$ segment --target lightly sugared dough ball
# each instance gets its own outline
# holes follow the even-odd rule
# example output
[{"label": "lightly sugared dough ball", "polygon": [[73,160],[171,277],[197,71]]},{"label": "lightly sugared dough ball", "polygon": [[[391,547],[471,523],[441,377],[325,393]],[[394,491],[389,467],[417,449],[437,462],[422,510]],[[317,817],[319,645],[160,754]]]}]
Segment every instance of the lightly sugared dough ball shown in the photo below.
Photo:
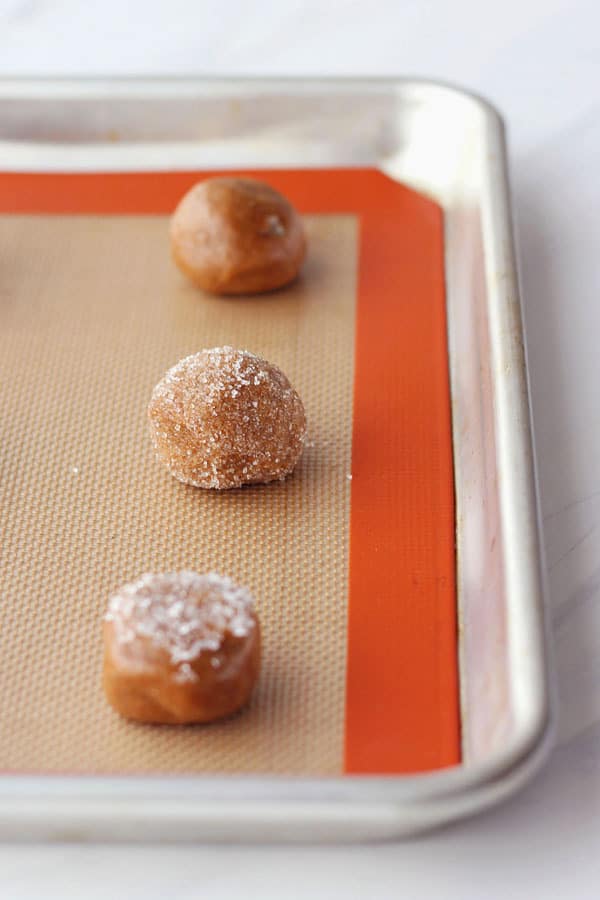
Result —
[{"label": "lightly sugared dough ball", "polygon": [[201,351],[182,360],[169,370],[154,390],[148,409],[153,443],[158,456],[179,481],[201,488],[228,489],[251,483],[264,483],[283,479],[292,472],[301,455],[306,435],[306,417],[301,399],[281,369],[250,352],[226,346]]},{"label": "lightly sugared dough ball", "polygon": [[170,232],[172,255],[179,268],[203,290],[216,294],[253,294],[272,290],[291,282],[298,274],[306,253],[306,240],[302,220],[287,199],[267,184],[257,180],[228,177],[213,177],[198,183],[187,192],[178,205],[171,219]]},{"label": "lightly sugared dough ball", "polygon": [[124,717],[144,723],[177,724],[205,723],[233,714],[247,703],[260,671],[260,630],[252,598],[246,589],[235,585],[230,579],[213,573],[201,575],[191,571],[142,575],[137,581],[124,586],[111,597],[104,622],[104,691],[110,705]]}]

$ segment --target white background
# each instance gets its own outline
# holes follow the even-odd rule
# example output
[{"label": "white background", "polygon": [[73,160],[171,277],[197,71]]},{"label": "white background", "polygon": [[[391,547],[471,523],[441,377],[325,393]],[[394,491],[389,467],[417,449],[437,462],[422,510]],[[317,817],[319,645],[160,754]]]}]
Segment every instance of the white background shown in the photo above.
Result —
[{"label": "white background", "polygon": [[0,895],[4,898],[106,898],[285,898],[447,898],[453,900],[511,900],[515,898],[597,898],[600,893],[600,396],[597,361],[600,321],[600,11],[598,0],[460,0],[429,2],[414,0],[219,0],[101,0],[0,0],[0,76],[83,74],[411,74],[450,80],[487,95],[503,110],[509,125],[541,489],[560,705],[559,744],[544,772],[521,794],[494,812],[424,838],[394,845],[350,848],[72,847],[6,846],[0,849]]}]

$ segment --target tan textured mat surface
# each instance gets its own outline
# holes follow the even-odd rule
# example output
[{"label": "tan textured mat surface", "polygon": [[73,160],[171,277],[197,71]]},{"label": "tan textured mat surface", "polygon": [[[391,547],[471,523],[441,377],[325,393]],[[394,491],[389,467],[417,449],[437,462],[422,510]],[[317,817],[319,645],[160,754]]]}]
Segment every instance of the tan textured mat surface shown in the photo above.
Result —
[{"label": "tan textured mat surface", "polygon": [[[259,772],[328,774],[341,772],[344,711],[348,535],[357,228],[354,216],[309,216],[310,258],[301,281],[287,290],[259,298],[228,300],[203,297],[169,263],[165,217],[65,217],[1,216],[0,221],[0,524],[2,537],[0,579],[0,769],[11,771],[76,772]],[[182,568],[217,569],[248,585],[257,597],[265,639],[264,670],[251,709],[225,723],[197,728],[146,727],[123,722],[105,704],[100,687],[101,653],[100,622],[110,590],[143,572]],[[205,492],[179,484],[154,460],[144,413],[152,388],[167,368],[187,353],[225,343],[249,348],[281,366],[304,398],[312,441],[296,474],[285,483],[222,493]]]}]

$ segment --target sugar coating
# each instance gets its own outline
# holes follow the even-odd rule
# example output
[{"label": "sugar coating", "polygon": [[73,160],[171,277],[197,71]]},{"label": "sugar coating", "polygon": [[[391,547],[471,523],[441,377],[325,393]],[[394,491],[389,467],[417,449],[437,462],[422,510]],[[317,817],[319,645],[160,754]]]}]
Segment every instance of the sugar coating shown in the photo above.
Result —
[{"label": "sugar coating", "polygon": [[245,638],[257,627],[253,599],[247,589],[237,586],[228,578],[214,573],[198,574],[190,570],[161,574],[144,574],[137,581],[124,585],[110,598],[105,620],[112,623],[113,632],[118,644],[131,644],[137,640],[148,641],[157,648],[166,651],[171,664],[178,667],[175,678],[180,682],[194,681],[197,677],[190,665],[204,652],[214,653],[220,649],[226,637]]},{"label": "sugar coating", "polygon": [[154,390],[148,409],[153,443],[158,456],[178,480],[201,488],[228,489],[246,484],[282,480],[292,472],[302,452],[306,435],[306,421],[302,401],[283,372],[277,367],[251,352],[226,346],[204,350],[187,357],[171,368]]}]

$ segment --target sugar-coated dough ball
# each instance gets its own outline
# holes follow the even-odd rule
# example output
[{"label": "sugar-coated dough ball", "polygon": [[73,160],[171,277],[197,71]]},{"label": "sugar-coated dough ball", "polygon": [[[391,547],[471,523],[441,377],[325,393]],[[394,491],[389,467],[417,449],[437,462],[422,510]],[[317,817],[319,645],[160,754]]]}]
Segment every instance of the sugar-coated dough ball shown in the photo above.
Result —
[{"label": "sugar-coated dough ball", "polygon": [[211,573],[202,575],[189,571],[162,574],[147,574],[117,591],[110,599],[104,623],[104,690],[110,705],[124,717],[142,722],[176,724],[209,722],[233,713],[246,704],[259,674],[260,664],[260,630],[252,598],[246,589],[236,586],[230,579]]},{"label": "sugar-coated dough ball", "polygon": [[307,250],[303,222],[288,200],[267,184],[257,180],[228,177],[215,177],[199,182],[186,193],[178,205],[171,219],[170,234],[173,258],[182,271],[204,290],[217,294],[241,294],[265,292],[282,286],[296,278]]},{"label": "sugar-coated dough ball", "polygon": [[305,411],[300,397],[280,369],[250,352],[226,346],[201,351],[182,360],[169,370],[154,390],[148,409],[153,443],[158,456],[179,481],[201,488],[229,489],[245,484],[283,480],[294,468],[302,452],[306,431]]}]

